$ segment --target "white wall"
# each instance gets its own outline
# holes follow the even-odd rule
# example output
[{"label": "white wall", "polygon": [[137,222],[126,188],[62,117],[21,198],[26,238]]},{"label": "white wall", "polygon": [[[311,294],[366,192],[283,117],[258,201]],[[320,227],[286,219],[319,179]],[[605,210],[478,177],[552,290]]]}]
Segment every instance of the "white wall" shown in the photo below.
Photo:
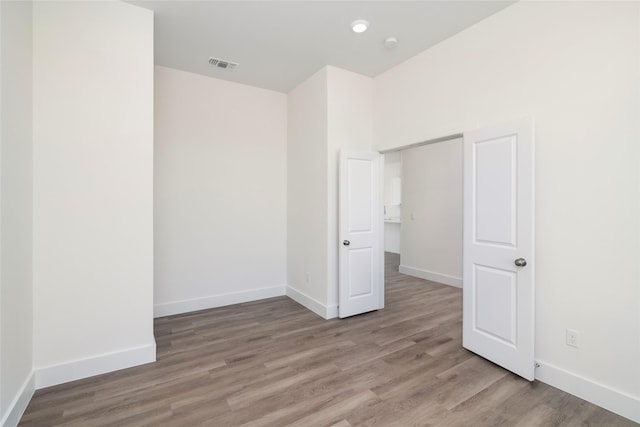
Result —
[{"label": "white wall", "polygon": [[326,66],[288,93],[288,155],[287,159],[288,177],[288,257],[288,283],[287,294],[294,299],[325,318],[337,317],[338,291],[338,161],[341,148],[370,150],[372,137],[372,79],[349,71],[330,66]]},{"label": "white wall", "polygon": [[401,257],[400,272],[455,286],[462,287],[462,214],[463,170],[462,139],[456,139],[408,149],[402,151],[402,206]]},{"label": "white wall", "polygon": [[371,150],[372,142],[372,116],[373,90],[371,78],[335,67],[327,66],[327,107],[328,121],[327,144],[328,214],[327,218],[328,228],[328,269],[327,296],[328,306],[332,308],[332,317],[337,316],[338,293],[338,249],[340,244],[338,237],[338,167],[339,153],[341,149],[366,150]]},{"label": "white wall", "polygon": [[[398,189],[397,186],[397,180],[401,180],[402,176],[402,151],[393,151],[385,154],[384,175],[384,205],[387,206],[396,204],[400,201],[401,203],[401,194],[396,194]],[[392,216],[391,212],[387,212],[385,216]]]},{"label": "white wall", "polygon": [[34,381],[32,371],[33,345],[32,262],[32,92],[32,10],[30,2],[0,2],[0,50],[1,54],[0,79],[1,102],[0,129],[0,219],[1,254],[0,261],[0,326],[0,425],[7,426],[16,425],[34,390]]},{"label": "white wall", "polygon": [[317,313],[327,316],[327,288],[328,272],[327,268],[328,244],[327,214],[328,208],[327,137],[328,133],[327,96],[327,68],[323,68],[288,93],[287,102],[288,117],[287,168],[287,294]]},{"label": "white wall", "polygon": [[[638,260],[640,256],[639,159],[639,7],[637,2],[519,2],[374,79],[374,135],[377,148],[390,148],[526,116],[536,117],[536,358],[542,365],[535,371],[538,378],[640,421],[640,326],[640,277]],[[581,333],[580,349],[565,346],[565,328],[573,328]]]},{"label": "white wall", "polygon": [[158,66],[155,75],[155,306],[156,316],[172,314],[285,294],[286,283],[286,95],[275,92]]},{"label": "white wall", "polygon": [[[401,225],[399,222],[401,211],[400,205],[401,199],[402,160],[402,155],[401,150],[384,154],[384,162],[385,166],[384,173],[384,199],[385,211],[384,238],[385,252],[389,252],[399,254],[401,249]],[[386,218],[395,218],[389,223]]]},{"label": "white wall", "polygon": [[33,9],[33,211],[34,350],[37,388],[155,360],[155,344],[153,332],[153,16],[151,11],[120,2],[34,2]]}]

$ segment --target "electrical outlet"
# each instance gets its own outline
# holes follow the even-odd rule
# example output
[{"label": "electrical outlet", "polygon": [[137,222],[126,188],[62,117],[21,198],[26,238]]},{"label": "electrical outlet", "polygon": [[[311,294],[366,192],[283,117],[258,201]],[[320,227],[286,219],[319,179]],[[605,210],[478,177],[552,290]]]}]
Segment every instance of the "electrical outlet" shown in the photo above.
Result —
[{"label": "electrical outlet", "polygon": [[566,344],[569,346],[576,347],[574,348],[579,348],[580,342],[580,334],[578,331],[570,329],[566,329]]}]

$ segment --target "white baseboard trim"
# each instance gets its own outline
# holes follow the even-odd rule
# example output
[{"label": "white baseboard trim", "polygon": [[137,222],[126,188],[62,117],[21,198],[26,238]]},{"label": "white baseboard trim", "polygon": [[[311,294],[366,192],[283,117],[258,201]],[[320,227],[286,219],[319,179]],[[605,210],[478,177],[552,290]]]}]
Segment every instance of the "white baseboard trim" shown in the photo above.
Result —
[{"label": "white baseboard trim", "polygon": [[290,298],[311,311],[326,319],[330,319],[338,317],[338,305],[332,305],[328,306],[300,291],[290,286],[286,287],[286,295]]},{"label": "white baseboard trim", "polygon": [[436,282],[441,283],[460,288],[462,288],[462,278],[451,276],[417,268],[407,266],[403,265],[399,265],[399,272],[405,274]]},{"label": "white baseboard trim", "polygon": [[13,427],[17,426],[33,395],[35,390],[35,373],[32,371],[10,404],[4,416],[0,422],[0,426],[7,427]]},{"label": "white baseboard trim", "polygon": [[543,361],[538,361],[539,367],[536,369],[535,378],[540,381],[583,399],[608,410],[640,424],[640,397],[633,396],[563,369],[555,366]]},{"label": "white baseboard trim", "polygon": [[286,285],[270,287],[254,289],[232,293],[222,294],[186,300],[157,304],[154,307],[154,318],[161,317],[201,310],[264,299],[274,297],[286,295]]},{"label": "white baseboard trim", "polygon": [[153,362],[156,360],[156,346],[155,341],[152,344],[120,351],[72,361],[60,364],[36,369],[35,382],[36,389],[47,387],[93,376],[118,370]]}]

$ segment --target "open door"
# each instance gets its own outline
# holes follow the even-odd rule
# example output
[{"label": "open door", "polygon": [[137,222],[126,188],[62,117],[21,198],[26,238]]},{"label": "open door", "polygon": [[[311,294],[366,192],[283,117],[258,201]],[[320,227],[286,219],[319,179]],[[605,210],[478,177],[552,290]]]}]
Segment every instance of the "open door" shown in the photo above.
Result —
[{"label": "open door", "polygon": [[464,221],[463,244],[463,346],[483,357],[531,381],[534,377],[534,152],[533,122],[530,118],[519,121],[464,133]]},{"label": "open door", "polygon": [[345,150],[340,152],[339,175],[339,317],[343,318],[383,308],[384,304],[383,200],[382,194],[383,188],[383,157],[379,153]]}]

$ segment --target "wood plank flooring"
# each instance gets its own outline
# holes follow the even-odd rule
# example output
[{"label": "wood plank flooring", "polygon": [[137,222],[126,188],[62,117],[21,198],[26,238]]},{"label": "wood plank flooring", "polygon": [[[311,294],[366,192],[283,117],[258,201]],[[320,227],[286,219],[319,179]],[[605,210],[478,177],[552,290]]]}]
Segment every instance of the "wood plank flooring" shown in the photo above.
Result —
[{"label": "wood plank flooring", "polygon": [[21,421],[20,426],[331,426],[336,427],[359,426],[631,426],[635,423],[539,382],[530,383],[461,348],[461,290],[404,275],[397,272],[398,257],[388,253],[386,280],[386,309],[342,320],[324,320],[286,297],[282,297],[157,319],[155,323],[158,357],[156,363],[98,376],[37,391]]}]

